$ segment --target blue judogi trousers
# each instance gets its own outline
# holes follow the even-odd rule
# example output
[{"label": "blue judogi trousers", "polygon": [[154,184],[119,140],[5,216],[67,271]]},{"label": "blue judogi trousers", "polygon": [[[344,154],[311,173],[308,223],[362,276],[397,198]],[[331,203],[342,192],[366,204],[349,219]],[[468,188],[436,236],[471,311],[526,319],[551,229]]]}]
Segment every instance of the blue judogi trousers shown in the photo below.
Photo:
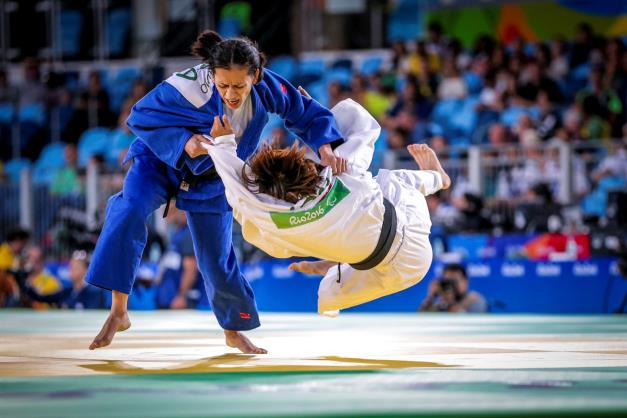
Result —
[{"label": "blue judogi trousers", "polygon": [[[132,165],[126,177],[122,191],[112,196],[108,202],[103,229],[98,240],[85,280],[93,285],[130,294],[147,239],[147,217],[178,191],[183,173],[168,166],[149,152],[134,156]],[[258,327],[260,323],[252,289],[239,270],[232,243],[232,213],[223,196],[217,196],[213,206],[209,198],[208,210],[186,210],[187,221],[191,231],[197,263],[203,278],[209,301],[221,327],[227,330],[248,330]]]}]

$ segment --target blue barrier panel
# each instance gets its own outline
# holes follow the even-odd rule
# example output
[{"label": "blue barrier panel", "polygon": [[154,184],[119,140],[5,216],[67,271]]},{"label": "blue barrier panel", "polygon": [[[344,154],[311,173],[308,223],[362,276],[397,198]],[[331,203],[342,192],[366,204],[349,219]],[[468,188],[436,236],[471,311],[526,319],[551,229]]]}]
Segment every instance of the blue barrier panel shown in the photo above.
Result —
[{"label": "blue barrier panel", "polygon": [[[502,260],[472,261],[466,264],[471,289],[482,293],[490,305],[492,313],[609,313],[616,310],[627,293],[627,279],[619,277],[616,258],[595,258],[587,261],[543,262]],[[242,265],[242,272],[251,283],[256,296],[259,311],[294,312],[317,312],[317,293],[320,277],[304,275],[287,269],[291,260],[265,260],[257,263]],[[347,310],[347,312],[416,312],[426,294],[430,280],[441,276],[443,263],[435,262],[425,278],[418,284],[408,289]],[[49,263],[47,267],[51,273],[60,278],[68,285],[67,263]]]},{"label": "blue barrier panel", "polygon": [[[611,312],[619,306],[627,290],[627,280],[619,278],[615,258],[596,258],[586,261],[553,262],[515,261],[503,260],[473,261],[466,264],[470,282],[470,288],[484,294],[493,312],[526,313],[598,313]],[[278,311],[311,312],[316,310],[319,277],[307,276],[286,269],[290,262],[286,260],[268,260],[243,267],[244,274],[250,281],[255,292],[259,309],[263,311]],[[403,291],[348,310],[356,312],[415,312],[426,295],[429,281],[441,274],[442,264],[436,261],[427,275],[419,284]]]}]

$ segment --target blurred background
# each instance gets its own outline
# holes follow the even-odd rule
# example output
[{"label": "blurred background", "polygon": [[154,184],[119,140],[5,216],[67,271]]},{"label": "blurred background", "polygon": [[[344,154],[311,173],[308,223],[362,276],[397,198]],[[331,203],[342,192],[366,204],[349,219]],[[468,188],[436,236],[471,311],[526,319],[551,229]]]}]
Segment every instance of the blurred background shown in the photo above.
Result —
[{"label": "blurred background", "polygon": [[[383,125],[371,170],[415,167],[404,146],[411,143],[426,143],[435,149],[454,182],[451,189],[428,198],[433,224],[431,239],[435,256],[430,273],[418,286],[359,307],[354,311],[415,312],[419,310],[560,313],[625,313],[627,300],[625,241],[627,224],[627,2],[591,0],[517,1],[427,0],[333,0],[253,1],[171,0],[0,0],[0,295],[0,306],[42,309],[107,308],[111,295],[86,286],[82,280],[102,225],[107,198],[121,189],[126,169],[120,163],[134,138],[124,123],[134,102],[172,73],[197,64],[189,55],[189,46],[201,30],[212,27],[224,37],[249,36],[270,59],[268,67],[301,86],[328,108],[347,97],[364,105]],[[171,208],[166,220],[159,209],[148,221],[149,240],[129,304],[131,309],[209,308],[195,261],[184,213]],[[243,241],[236,227],[234,233],[238,256],[262,311],[315,312],[319,278],[288,271],[289,261],[273,259]],[[286,146],[296,140],[279,119],[271,119],[262,140]]]}]

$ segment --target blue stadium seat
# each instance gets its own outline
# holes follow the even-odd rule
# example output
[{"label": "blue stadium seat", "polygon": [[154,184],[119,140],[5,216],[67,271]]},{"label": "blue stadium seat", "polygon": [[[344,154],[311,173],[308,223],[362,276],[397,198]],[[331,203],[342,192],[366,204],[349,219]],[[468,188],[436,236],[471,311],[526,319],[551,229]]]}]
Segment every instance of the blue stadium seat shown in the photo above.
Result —
[{"label": "blue stadium seat", "polygon": [[321,81],[323,74],[300,74],[300,72],[296,78],[295,77],[294,84],[296,86],[307,86],[314,83]]},{"label": "blue stadium seat", "polygon": [[299,61],[299,75],[310,74],[318,76],[322,76],[326,68],[325,62],[321,59],[307,59]]},{"label": "blue stadium seat", "polygon": [[345,69],[351,71],[352,71],[353,65],[352,59],[348,58],[341,58],[339,59],[338,59],[330,65],[330,68],[335,69],[342,68],[340,69]]},{"label": "blue stadium seat", "polygon": [[597,216],[601,217],[607,215],[607,201],[609,192],[619,190],[617,191],[624,190],[627,186],[627,181],[624,177],[610,176],[600,180],[595,189],[584,198],[581,203],[582,212],[587,216]]},{"label": "blue stadium seat", "polygon": [[110,81],[108,90],[110,97],[110,110],[117,114],[120,110],[122,104],[131,91],[134,81],[140,77],[140,70],[135,67],[125,67],[117,70],[117,71]]},{"label": "blue stadium seat", "polygon": [[120,152],[125,149],[128,149],[133,141],[136,137],[131,132],[130,134],[120,129],[114,130],[110,139],[111,141],[109,148],[107,149],[106,158],[107,162],[113,165],[117,165]]},{"label": "blue stadium seat", "polygon": [[470,144],[470,139],[466,136],[461,136],[457,137],[454,137],[449,140],[449,146],[453,147],[464,148],[469,146]]},{"label": "blue stadium seat", "polygon": [[26,159],[13,159],[8,161],[5,165],[4,169],[8,177],[11,182],[19,182],[20,177],[22,169],[27,168],[31,165],[30,161]]},{"label": "blue stadium seat", "polygon": [[62,167],[65,163],[64,151],[66,144],[57,142],[57,143],[48,144],[42,151],[35,165],[36,166],[58,167]]},{"label": "blue stadium seat", "polygon": [[225,18],[227,17],[219,19],[221,20],[218,23],[218,32],[223,38],[236,37],[241,35],[241,23],[238,19],[234,18]]},{"label": "blue stadium seat", "polygon": [[530,106],[527,110],[528,115],[535,121],[539,121],[541,114],[541,109],[536,105],[532,106]]},{"label": "blue stadium seat", "polygon": [[369,57],[364,60],[361,64],[360,68],[360,72],[365,75],[369,76],[374,74],[379,71],[382,67],[383,63],[383,58],[379,57]]},{"label": "blue stadium seat", "polygon": [[468,71],[464,73],[463,78],[467,84],[468,90],[470,95],[478,95],[481,91],[483,87],[483,80],[480,76],[473,72]]},{"label": "blue stadium seat", "polygon": [[81,34],[83,26],[83,17],[80,11],[70,9],[61,11],[60,16],[60,26],[59,24],[60,37],[61,51],[64,56],[74,57],[78,54],[80,50]]},{"label": "blue stadium seat", "polygon": [[128,7],[118,8],[112,9],[109,13],[107,24],[107,36],[109,51],[110,56],[121,56],[124,52],[126,42],[131,26],[131,9]]},{"label": "blue stadium seat", "polygon": [[416,39],[422,31],[422,20],[415,17],[421,15],[420,2],[413,0],[401,0],[394,3],[396,7],[391,12],[389,16],[388,29],[387,37],[389,41],[403,40],[407,41]]},{"label": "blue stadium seat", "polygon": [[500,122],[508,126],[512,126],[517,123],[520,117],[524,114],[528,113],[525,108],[513,106],[503,111],[500,116]]},{"label": "blue stadium seat", "polygon": [[296,75],[298,71],[298,65],[295,59],[291,56],[280,56],[272,59],[269,63],[268,68],[273,71],[285,78],[292,81]]},{"label": "blue stadium seat", "polygon": [[26,105],[20,108],[18,114],[18,118],[20,122],[30,122],[39,125],[43,125],[45,121],[46,117],[45,110],[43,104],[36,103],[38,104],[32,104]]},{"label": "blue stadium seat", "polygon": [[384,156],[388,149],[389,149],[387,141],[388,135],[388,131],[384,128],[382,128],[379,137],[375,143],[373,157],[371,164],[370,169],[373,173],[376,173],[383,163]]},{"label": "blue stadium seat", "polygon": [[430,134],[430,136],[440,136],[444,135],[444,129],[438,124],[433,122],[428,124],[428,130]]},{"label": "blue stadium seat", "polygon": [[332,81],[338,81],[341,85],[346,86],[351,86],[352,74],[351,70],[346,68],[338,67],[340,68],[335,68],[325,71],[325,78],[328,83]]},{"label": "blue stadium seat", "polygon": [[111,130],[104,128],[93,128],[84,132],[80,139],[78,147],[78,151],[79,165],[83,167],[86,165],[91,156],[99,154],[106,156],[108,148],[111,147],[112,142],[111,137]]},{"label": "blue stadium seat", "polygon": [[38,184],[50,184],[54,178],[56,171],[65,165],[64,149],[66,144],[62,143],[54,143],[48,145],[43,149],[41,154],[33,166],[33,183]]},{"label": "blue stadium seat", "polygon": [[0,123],[10,123],[13,119],[13,115],[15,115],[15,109],[12,104],[8,103],[0,103]]},{"label": "blue stadium seat", "polygon": [[8,124],[9,123],[13,120],[14,114],[15,114],[13,105],[12,105],[8,103],[4,103],[0,104],[0,123],[4,123]]},{"label": "blue stadium seat", "polygon": [[478,98],[472,96],[462,100],[457,111],[451,115],[450,126],[458,131],[457,132],[466,136],[472,132],[475,128],[477,123],[477,113],[475,109],[478,102]]},{"label": "blue stadium seat", "polygon": [[463,102],[455,99],[440,100],[434,106],[431,117],[432,121],[441,126],[444,131],[444,136],[450,136],[453,132],[454,128],[452,121],[453,116],[462,109]]},{"label": "blue stadium seat", "polygon": [[313,83],[309,85],[306,89],[311,96],[323,106],[328,107],[329,103],[328,89],[326,82],[319,81]]}]

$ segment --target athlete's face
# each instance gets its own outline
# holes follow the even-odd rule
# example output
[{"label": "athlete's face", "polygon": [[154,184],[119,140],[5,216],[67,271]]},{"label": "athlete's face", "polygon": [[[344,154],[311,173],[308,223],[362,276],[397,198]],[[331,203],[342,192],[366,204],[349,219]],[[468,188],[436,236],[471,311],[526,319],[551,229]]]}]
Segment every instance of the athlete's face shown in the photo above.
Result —
[{"label": "athlete's face", "polygon": [[216,68],[214,74],[214,81],[220,95],[224,103],[231,109],[237,109],[242,105],[250,93],[254,83],[256,83],[259,75],[259,69],[251,76],[247,67],[235,66],[228,69],[222,68]]}]

